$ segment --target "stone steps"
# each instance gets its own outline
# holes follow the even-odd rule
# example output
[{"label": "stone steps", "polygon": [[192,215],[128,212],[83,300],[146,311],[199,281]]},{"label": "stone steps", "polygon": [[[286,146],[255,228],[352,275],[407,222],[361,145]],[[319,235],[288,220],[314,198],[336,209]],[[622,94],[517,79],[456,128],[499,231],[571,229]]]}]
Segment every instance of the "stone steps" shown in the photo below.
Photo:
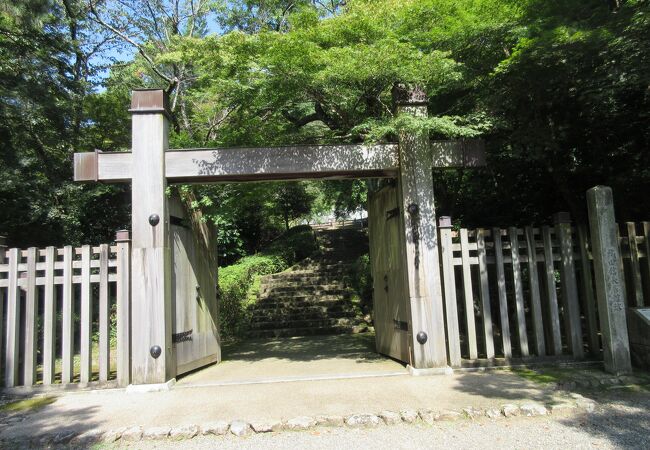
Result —
[{"label": "stone steps", "polygon": [[253,311],[266,311],[283,310],[287,312],[294,311],[317,311],[333,312],[337,310],[354,310],[354,305],[352,305],[350,301],[342,301],[341,299],[319,300],[311,302],[298,302],[288,299],[281,301],[269,299],[259,303],[252,308]]},{"label": "stone steps", "polygon": [[260,311],[251,319],[251,326],[257,323],[270,322],[289,322],[311,320],[334,319],[356,318],[356,311],[352,310],[353,309],[347,310],[342,309],[337,311],[309,311],[299,310],[292,312],[284,312],[286,311],[276,312],[275,310],[266,312]]},{"label": "stone steps", "polygon": [[307,328],[323,328],[343,326],[349,326],[356,325],[356,322],[353,317],[331,318],[314,319],[294,320],[282,320],[266,322],[253,322],[251,325],[251,331],[260,330],[272,330],[280,328],[292,329]]},{"label": "stone steps", "polygon": [[353,293],[346,284],[346,279],[353,269],[356,258],[367,251],[367,237],[364,230],[357,229],[332,229],[318,232],[317,237],[321,247],[321,255],[304,260],[285,272],[262,276],[257,304],[252,307],[248,338],[259,338],[338,334],[364,331],[367,327],[361,316],[361,312],[351,299]]},{"label": "stone steps", "polygon": [[339,280],[348,273],[343,271],[337,272],[300,271],[296,271],[294,272],[289,272],[278,274],[268,275],[261,278],[261,283],[266,284],[285,281],[294,282],[313,282],[321,284],[330,280]]},{"label": "stone steps", "polygon": [[291,295],[289,294],[283,295],[263,296],[259,297],[259,304],[267,303],[272,304],[276,303],[283,304],[288,302],[307,305],[312,304],[317,304],[325,302],[349,300],[351,295],[348,291],[344,294],[332,295],[316,295],[312,294],[306,295]]},{"label": "stone steps", "polygon": [[300,297],[305,296],[314,296],[331,295],[344,296],[350,293],[350,291],[343,287],[327,287],[319,285],[313,286],[291,286],[287,287],[283,286],[277,287],[275,286],[264,289],[260,289],[260,299],[267,297],[281,297],[296,296]]},{"label": "stone steps", "polygon": [[306,336],[345,334],[353,334],[366,331],[369,327],[365,324],[349,326],[338,326],[318,328],[311,327],[309,328],[282,328],[271,330],[252,330],[248,332],[248,337],[251,339],[272,338],[283,337]]}]

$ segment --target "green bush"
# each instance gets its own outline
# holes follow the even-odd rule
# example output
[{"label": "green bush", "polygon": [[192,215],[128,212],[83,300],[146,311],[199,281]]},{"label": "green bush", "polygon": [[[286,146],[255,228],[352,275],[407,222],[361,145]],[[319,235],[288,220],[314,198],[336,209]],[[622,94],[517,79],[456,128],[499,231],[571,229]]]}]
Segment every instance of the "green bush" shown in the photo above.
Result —
[{"label": "green bush", "polygon": [[223,338],[232,338],[239,337],[248,329],[249,307],[256,302],[261,276],[281,272],[297,262],[313,254],[319,250],[310,226],[299,226],[291,229],[273,242],[258,254],[244,257],[233,264],[219,269],[219,281],[220,317],[221,333]]},{"label": "green bush", "polygon": [[372,294],[373,282],[371,274],[371,270],[369,254],[364,254],[357,258],[353,265],[353,268],[347,281],[352,288],[357,292],[360,298],[361,308],[364,314],[370,314],[372,311]]}]

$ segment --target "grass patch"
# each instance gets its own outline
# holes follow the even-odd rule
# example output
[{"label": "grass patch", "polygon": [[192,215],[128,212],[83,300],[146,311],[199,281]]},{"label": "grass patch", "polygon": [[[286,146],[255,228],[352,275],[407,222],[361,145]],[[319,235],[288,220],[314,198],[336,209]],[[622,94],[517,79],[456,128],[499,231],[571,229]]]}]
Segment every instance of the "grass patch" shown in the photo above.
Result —
[{"label": "grass patch", "polygon": [[0,406],[0,412],[19,412],[34,411],[52,403],[56,402],[56,397],[50,396],[45,396],[43,397],[38,397],[20,400],[8,403]]},{"label": "grass patch", "polygon": [[511,372],[529,381],[540,384],[556,383],[564,381],[570,378],[570,373],[563,369],[549,368],[532,369],[526,368],[513,368]]}]

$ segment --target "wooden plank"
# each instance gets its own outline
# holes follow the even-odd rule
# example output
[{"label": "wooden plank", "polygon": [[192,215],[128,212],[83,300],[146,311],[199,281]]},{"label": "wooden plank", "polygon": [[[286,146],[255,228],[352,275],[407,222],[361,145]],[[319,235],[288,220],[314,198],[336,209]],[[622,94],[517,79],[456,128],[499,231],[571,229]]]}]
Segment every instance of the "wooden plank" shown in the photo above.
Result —
[{"label": "wooden plank", "polygon": [[[391,177],[397,175],[398,165],[398,146],[394,144],[377,144],[375,145],[318,145],[246,148],[220,148],[175,150],[165,151],[165,176],[171,182],[239,181],[253,180],[281,180],[324,177],[331,178],[370,177]],[[125,182],[132,178],[135,161],[133,154],[127,152],[111,153],[75,153],[75,181],[94,181]],[[458,144],[452,144],[451,154],[465,154]],[[477,164],[478,156],[467,155],[467,164]],[[97,167],[96,172],[92,168],[93,164]]]},{"label": "wooden plank", "polygon": [[545,356],[546,350],[542,313],[539,280],[535,234],[532,227],[526,227],[525,231],[528,256],[528,268],[530,284],[531,311],[533,330],[535,341],[536,354],[539,356]]},{"label": "wooden plank", "polygon": [[505,275],[503,256],[503,246],[501,236],[501,230],[496,227],[493,231],[494,250],[496,263],[497,280],[499,296],[499,302],[500,322],[502,338],[502,343],[504,356],[507,360],[512,357],[511,337],[510,331],[508,311]]},{"label": "wooden plank", "polygon": [[[404,129],[398,133],[399,143],[399,189],[401,193],[399,207],[406,251],[406,270],[408,277],[409,296],[411,316],[411,341],[413,356],[412,365],[415,369],[447,366],[447,354],[445,340],[445,324],[436,217],[432,175],[432,159],[428,133],[425,129],[416,131]],[[427,117],[427,106],[420,101],[414,102],[397,100],[397,114],[405,114],[417,117]],[[404,86],[394,89],[397,98],[401,98],[399,92],[409,90]],[[426,341],[419,341],[417,337],[419,333],[425,333],[427,337]],[[412,95],[404,98],[413,99]]]},{"label": "wooden plank", "polygon": [[633,222],[627,222],[627,237],[630,255],[630,276],[632,283],[633,296],[636,307],[643,307],[644,305],[643,289],[641,275],[641,271],[639,259],[639,252],[636,234],[636,224]]},{"label": "wooden plank", "polygon": [[509,233],[513,274],[513,282],[515,297],[515,301],[517,321],[517,329],[521,356],[525,357],[529,356],[529,351],[525,313],[522,278],[519,256],[519,249],[517,228],[509,227]]},{"label": "wooden plank", "polygon": [[476,331],[474,308],[474,302],[471,275],[471,270],[469,262],[468,237],[467,229],[460,229],[461,245],[461,255],[463,262],[462,268],[463,274],[464,298],[467,334],[469,354],[470,359],[478,359]]},{"label": "wooden plank", "polygon": [[81,274],[82,278],[81,289],[81,303],[80,307],[81,335],[80,340],[81,344],[80,373],[80,382],[85,385],[91,380],[92,372],[92,301],[90,277],[90,266],[91,250],[90,246],[86,245],[82,247],[81,257],[82,265]]},{"label": "wooden plank", "polygon": [[73,259],[73,248],[70,246],[65,246],[63,250],[63,263],[62,310],[62,383],[67,384],[72,382],[74,374],[73,366],[74,344],[74,331],[73,327],[74,323],[74,306],[73,297],[74,287],[72,282],[73,274],[73,269],[72,265]]},{"label": "wooden plank", "polygon": [[56,321],[56,303],[54,277],[54,268],[56,257],[56,248],[51,246],[46,248],[45,257],[45,263],[46,267],[45,272],[44,303],[43,338],[43,385],[49,385],[54,382],[55,368]]},{"label": "wooden plank", "polygon": [[581,320],[578,295],[577,283],[575,273],[573,246],[570,219],[567,213],[560,213],[555,215],[556,233],[560,246],[562,260],[561,263],[561,271],[562,297],[565,316],[565,327],[569,348],[574,357],[578,358],[582,358],[584,353]]},{"label": "wooden plank", "polygon": [[481,303],[483,319],[484,343],[485,341],[486,358],[491,359],[495,357],[493,329],[491,308],[489,292],[488,273],[486,258],[485,237],[485,229],[477,229],[476,234],[477,251],[479,263],[480,289]]},{"label": "wooden plank", "polygon": [[620,228],[618,224],[615,224],[616,241],[618,244],[619,252],[621,256],[618,260],[619,269],[623,276],[620,280],[626,303],[626,307],[634,306],[630,304],[628,290],[627,281],[625,277],[625,269],[624,258],[625,254],[623,245],[625,241],[621,236],[620,232]]},{"label": "wooden plank", "polygon": [[[647,276],[646,280],[650,283],[650,222],[643,222],[643,247],[645,251],[645,255],[646,273]],[[650,303],[650,286],[649,284],[647,295],[649,299],[646,303]]]},{"label": "wooden plank", "polygon": [[[132,181],[132,275],[131,279],[132,297],[138,301],[131,302],[132,324],[148,324],[148,326],[132,326],[131,378],[133,384],[165,383],[177,374],[171,339],[172,330],[171,255],[169,236],[169,218],[166,192],[167,182],[165,175],[165,151],[168,147],[169,124],[163,110],[156,112],[147,111],[132,114],[132,132],[133,166],[139,168]],[[153,346],[159,346],[163,352],[156,359],[149,352]],[[134,91],[132,102],[137,104],[138,98],[151,92]],[[152,225],[148,220],[153,213],[159,217],[158,224]]]},{"label": "wooden plank", "polygon": [[116,292],[117,322],[117,381],[119,386],[127,386],[131,380],[131,284],[130,280],[131,270],[131,264],[130,239],[128,231],[122,231],[117,233],[117,270]]},{"label": "wooden plank", "polygon": [[[394,144],[363,145],[343,144],[339,145],[317,145],[247,148],[217,148],[170,150],[166,152],[167,177],[171,182],[194,181],[198,178],[213,181],[269,180],[324,177],[334,178],[395,176],[398,170],[398,146]],[[74,180],[79,181],[93,181],[126,182],[132,178],[133,156],[130,152],[87,152],[74,154]],[[469,167],[486,166],[484,141],[479,140],[431,141],[432,168]]]},{"label": "wooden plank", "polygon": [[19,356],[20,316],[20,290],[18,286],[18,263],[20,259],[20,254],[19,249],[13,248],[9,250],[9,264],[8,277],[9,283],[8,287],[7,306],[6,342],[5,363],[5,387],[14,387],[18,382]]},{"label": "wooden plank", "polygon": [[99,284],[99,381],[104,382],[108,381],[110,370],[110,328],[109,324],[110,306],[108,291],[108,269],[109,249],[107,244],[102,244],[100,247],[99,259],[100,263]]},{"label": "wooden plank", "polygon": [[37,363],[36,359],[37,351],[37,324],[38,306],[36,296],[36,286],[35,282],[36,274],[36,255],[37,249],[33,247],[28,249],[27,260],[27,283],[25,297],[25,344],[24,367],[24,385],[30,386],[36,383],[36,367]]},{"label": "wooden plank", "polygon": [[449,364],[453,367],[460,367],[461,363],[461,353],[456,291],[455,273],[453,262],[452,237],[451,230],[451,220],[444,220],[440,218],[440,234],[442,257],[442,266],[443,274],[447,331],[447,339],[449,358]]},{"label": "wooden plank", "polygon": [[596,300],[594,292],[589,243],[587,237],[587,230],[586,225],[582,224],[578,226],[578,235],[581,258],[580,262],[581,266],[583,293],[583,301],[589,344],[590,354],[595,355],[600,355],[600,343],[598,331],[596,304]]},{"label": "wooden plank", "polygon": [[[4,336],[3,332],[5,331],[4,326],[4,307],[8,294],[7,289],[0,289],[0,373],[3,373],[4,365]],[[9,269],[7,257],[6,237],[0,235],[0,273],[7,273]],[[0,288],[4,287],[8,288],[8,279],[3,279]]]},{"label": "wooden plank", "polygon": [[[220,346],[218,332],[216,325],[217,311],[215,284],[216,276],[216,256],[213,245],[214,233],[212,228],[199,211],[190,211],[186,213],[186,209],[176,194],[169,199],[170,214],[179,217],[186,217],[189,227],[183,227],[172,224],[170,233],[173,244],[173,303],[176,309],[172,333],[180,333],[192,330],[192,340],[174,343],[174,353],[176,357],[177,375],[206,364],[220,360]],[[374,211],[377,221],[385,226],[385,233],[372,243],[387,246],[387,256],[388,270],[378,277],[382,281],[387,274],[386,286],[390,289],[386,292],[387,298],[385,304],[391,310],[388,318],[390,335],[384,341],[389,341],[394,352],[389,353],[392,357],[409,363],[408,332],[395,330],[394,320],[407,321],[409,316],[402,310],[401,305],[408,305],[401,282],[404,278],[399,241],[400,234],[396,226],[399,222],[394,219],[386,221],[386,211],[394,209],[397,203],[396,189],[391,188],[387,207],[379,211]],[[195,302],[186,300],[195,297]]]},{"label": "wooden plank", "polygon": [[553,261],[553,250],[551,234],[551,228],[545,225],[542,230],[544,249],[546,280],[546,303],[548,314],[548,322],[550,331],[549,335],[551,342],[551,346],[553,355],[562,355],[562,341],[560,327],[559,312],[555,276],[555,271]]},{"label": "wooden plank", "polygon": [[329,178],[395,176],[398,169],[398,146],[393,144],[379,144],[375,145],[319,145],[254,148],[230,148],[169,151],[165,153],[166,176],[170,182],[207,181],[278,180],[325,177]]},{"label": "wooden plank", "polygon": [[[645,253],[646,265],[647,273],[646,271],[647,279],[648,283],[650,283],[650,222],[643,222],[644,245]],[[648,294],[650,297],[650,286],[648,286]]]}]

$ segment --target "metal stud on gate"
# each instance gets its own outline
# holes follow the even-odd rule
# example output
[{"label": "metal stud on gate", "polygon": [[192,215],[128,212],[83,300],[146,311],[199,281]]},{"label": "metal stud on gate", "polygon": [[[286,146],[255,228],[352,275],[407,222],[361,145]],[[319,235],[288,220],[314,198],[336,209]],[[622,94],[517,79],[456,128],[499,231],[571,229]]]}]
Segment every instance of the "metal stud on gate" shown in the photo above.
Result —
[{"label": "metal stud on gate", "polygon": [[162,351],[161,347],[157,345],[155,345],[150,348],[150,353],[153,358],[156,359],[161,355]]},{"label": "metal stud on gate", "polygon": [[151,214],[148,219],[150,225],[155,227],[159,222],[160,220],[160,218],[158,214]]},{"label": "metal stud on gate", "polygon": [[416,337],[416,338],[419,344],[420,343],[422,345],[426,343],[428,339],[428,338],[427,334],[423,331],[419,331]]}]

